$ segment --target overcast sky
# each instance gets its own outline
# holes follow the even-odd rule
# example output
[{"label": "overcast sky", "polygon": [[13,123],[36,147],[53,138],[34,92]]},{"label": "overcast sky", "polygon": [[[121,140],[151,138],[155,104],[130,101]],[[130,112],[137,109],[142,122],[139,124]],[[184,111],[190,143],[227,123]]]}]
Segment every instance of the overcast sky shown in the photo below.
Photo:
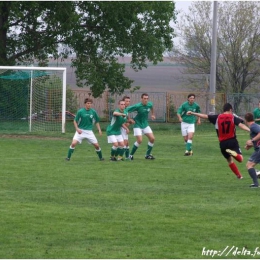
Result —
[{"label": "overcast sky", "polygon": [[174,1],[175,3],[176,9],[179,10],[183,11],[184,12],[188,12],[188,8],[191,4],[191,1]]}]

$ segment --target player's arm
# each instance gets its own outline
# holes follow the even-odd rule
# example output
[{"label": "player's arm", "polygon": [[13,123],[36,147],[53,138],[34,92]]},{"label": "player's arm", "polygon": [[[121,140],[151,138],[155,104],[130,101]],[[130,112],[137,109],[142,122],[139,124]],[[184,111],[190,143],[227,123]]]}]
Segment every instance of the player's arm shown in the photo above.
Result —
[{"label": "player's arm", "polygon": [[114,111],[113,114],[113,116],[121,116],[125,117],[126,115],[126,114],[116,111]]},{"label": "player's arm", "polygon": [[198,113],[190,111],[189,111],[185,114],[190,115],[194,115],[199,117],[200,118],[208,119],[208,115],[206,114]]},{"label": "player's arm", "polygon": [[181,116],[182,110],[182,106],[180,106],[177,111],[177,116],[180,123],[182,122],[182,117]]},{"label": "player's arm", "polygon": [[129,133],[129,128],[127,127],[127,123],[123,123],[125,124],[122,124],[122,128],[124,128],[125,129],[127,134]]},{"label": "player's arm", "polygon": [[130,124],[135,124],[135,121],[131,118],[129,117],[127,121],[127,122],[130,126]]},{"label": "player's arm", "polygon": [[102,133],[99,122],[97,122],[96,125],[97,128],[100,136],[102,135]]},{"label": "player's arm", "polygon": [[201,123],[200,117],[197,117],[197,124],[200,125]]},{"label": "player's arm", "polygon": [[80,128],[79,130],[78,123],[75,118],[73,122],[73,123],[76,130],[80,135],[82,132],[82,131]]},{"label": "player's arm", "polygon": [[156,118],[154,114],[154,110],[152,106],[151,111],[151,119],[154,120],[156,119],[154,118]]},{"label": "player's arm", "polygon": [[257,143],[260,139],[260,131],[255,137],[247,141],[246,144],[245,148],[248,150],[250,148],[254,145],[254,141],[255,142]]},{"label": "player's arm", "polygon": [[240,128],[245,131],[251,132],[250,131],[250,130],[245,124],[241,123],[238,124],[239,128]]}]

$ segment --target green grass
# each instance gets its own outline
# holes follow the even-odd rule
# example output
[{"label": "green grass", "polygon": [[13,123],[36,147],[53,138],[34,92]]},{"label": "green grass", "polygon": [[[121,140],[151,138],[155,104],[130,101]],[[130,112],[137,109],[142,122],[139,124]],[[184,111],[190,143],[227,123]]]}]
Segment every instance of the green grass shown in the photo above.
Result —
[{"label": "green grass", "polygon": [[[184,147],[179,125],[161,124],[152,124],[156,139],[153,153],[157,160],[149,161],[144,159],[147,142],[146,137],[131,162],[112,162],[108,161],[110,149],[104,131],[102,138],[97,135],[106,161],[102,162],[98,160],[93,148],[85,142],[77,147],[70,162],[64,160],[74,132],[46,137],[43,132],[40,138],[20,136],[13,138],[1,137],[0,142],[1,173],[0,178],[1,213],[0,222],[0,258],[54,259],[59,258],[126,259],[157,258],[161,259],[186,258],[210,259],[211,255],[202,255],[202,249],[223,251],[226,246],[234,246],[241,250],[245,247],[253,252],[259,245],[259,232],[258,228],[260,189],[250,189],[251,180],[244,166],[252,151],[246,151],[242,148],[248,137],[247,133],[237,130],[239,140],[244,156],[244,163],[236,163],[244,176],[244,180],[238,180],[230,170],[225,160],[220,153],[214,127],[207,124],[198,127],[194,140],[194,157],[183,157]],[[258,258],[260,256],[230,255],[217,256],[213,258]],[[131,132],[130,137],[131,145],[135,142]],[[106,124],[102,125],[103,130]]]}]

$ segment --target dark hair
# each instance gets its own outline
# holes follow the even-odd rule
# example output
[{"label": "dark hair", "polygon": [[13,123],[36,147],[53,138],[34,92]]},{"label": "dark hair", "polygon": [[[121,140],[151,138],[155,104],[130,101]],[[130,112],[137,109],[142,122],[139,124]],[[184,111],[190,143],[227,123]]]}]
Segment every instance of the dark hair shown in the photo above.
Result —
[{"label": "dark hair", "polygon": [[144,96],[148,96],[149,98],[149,95],[147,93],[143,93],[141,96],[142,99]]},{"label": "dark hair", "polygon": [[195,94],[191,93],[190,93],[187,98],[191,98],[189,97],[194,96],[195,99]]},{"label": "dark hair", "polygon": [[231,110],[232,109],[233,109],[232,105],[229,103],[225,103],[223,107],[223,112],[226,112]]},{"label": "dark hair", "polygon": [[130,99],[130,97],[128,96],[124,96],[122,99],[122,101],[125,101],[125,99]]},{"label": "dark hair", "polygon": [[86,104],[88,102],[93,103],[93,100],[89,98],[87,98],[84,100],[84,104]]},{"label": "dark hair", "polygon": [[122,103],[120,102],[124,102],[126,101],[122,99],[118,101],[118,104]]},{"label": "dark hair", "polygon": [[252,113],[248,112],[250,113],[246,113],[244,117],[247,122],[251,122],[254,121],[254,117]]}]

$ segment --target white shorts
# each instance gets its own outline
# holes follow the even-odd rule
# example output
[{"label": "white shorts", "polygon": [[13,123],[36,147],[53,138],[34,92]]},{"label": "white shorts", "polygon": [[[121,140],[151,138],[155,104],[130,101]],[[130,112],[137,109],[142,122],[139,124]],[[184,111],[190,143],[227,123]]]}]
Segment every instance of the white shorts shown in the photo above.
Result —
[{"label": "white shorts", "polygon": [[108,143],[119,143],[124,141],[124,140],[122,136],[123,135],[109,135],[111,136],[107,136]]},{"label": "white shorts", "polygon": [[191,124],[183,122],[181,122],[181,128],[182,136],[187,136],[189,132],[190,133],[194,133],[195,131],[195,124]]},{"label": "white shorts", "polygon": [[94,144],[98,143],[98,142],[92,130],[82,130],[81,128],[82,132],[80,135],[76,130],[75,136],[74,134],[73,140],[77,140],[81,145],[83,139],[87,139],[88,143],[90,144]]},{"label": "white shorts", "polygon": [[122,128],[121,129],[121,134],[123,138],[123,140],[128,140],[128,135],[126,131],[126,129]]},{"label": "white shorts", "polygon": [[134,132],[134,136],[140,136],[146,134],[153,133],[151,128],[149,127],[151,126],[147,126],[147,127],[143,129],[139,128],[133,128]]}]

